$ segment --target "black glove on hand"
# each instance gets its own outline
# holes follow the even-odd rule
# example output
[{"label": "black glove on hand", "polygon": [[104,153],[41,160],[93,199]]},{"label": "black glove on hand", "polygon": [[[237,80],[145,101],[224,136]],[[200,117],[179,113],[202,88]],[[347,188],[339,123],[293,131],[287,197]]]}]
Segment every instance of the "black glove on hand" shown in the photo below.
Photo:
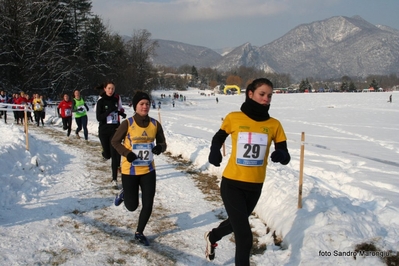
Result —
[{"label": "black glove on hand", "polygon": [[137,159],[137,157],[135,153],[131,152],[126,156],[126,157],[129,163],[130,161],[130,163]]},{"label": "black glove on hand", "polygon": [[285,152],[281,150],[276,150],[272,152],[271,156],[270,156],[272,161],[276,163],[281,162],[286,159]]},{"label": "black glove on hand", "polygon": [[157,145],[152,149],[152,153],[156,155],[159,155],[162,151],[162,149],[161,145]]},{"label": "black glove on hand", "polygon": [[124,113],[119,114],[121,115],[123,119],[125,119],[127,115]]},{"label": "black glove on hand", "polygon": [[208,158],[209,163],[217,167],[219,167],[221,162],[222,162],[222,155],[220,151],[220,149],[215,148],[211,147],[211,150],[209,155]]}]

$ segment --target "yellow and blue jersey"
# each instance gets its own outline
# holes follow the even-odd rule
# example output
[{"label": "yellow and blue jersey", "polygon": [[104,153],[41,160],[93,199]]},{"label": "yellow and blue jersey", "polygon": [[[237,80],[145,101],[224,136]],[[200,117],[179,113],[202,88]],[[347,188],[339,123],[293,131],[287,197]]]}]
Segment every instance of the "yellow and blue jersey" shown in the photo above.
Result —
[{"label": "yellow and blue jersey", "polygon": [[286,136],[282,126],[277,119],[271,118],[265,121],[257,121],[250,119],[242,112],[238,111],[229,113],[223,121],[221,129],[231,136],[232,146],[231,156],[225,169],[224,168],[223,176],[229,179],[246,182],[255,183],[263,183],[266,176],[266,169],[270,146],[272,142],[277,143],[286,141]]}]

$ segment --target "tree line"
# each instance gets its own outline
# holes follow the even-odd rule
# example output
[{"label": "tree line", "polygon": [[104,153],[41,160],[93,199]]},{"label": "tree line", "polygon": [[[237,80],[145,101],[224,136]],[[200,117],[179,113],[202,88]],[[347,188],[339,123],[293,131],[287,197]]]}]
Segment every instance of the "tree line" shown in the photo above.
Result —
[{"label": "tree line", "polygon": [[395,86],[399,85],[399,80],[398,76],[394,74],[388,75],[369,75],[365,78],[354,77],[344,76],[340,79],[323,81],[319,81],[312,78],[306,78],[301,80],[298,90],[301,92],[309,91],[313,90],[317,91],[321,90],[327,92],[358,92],[366,89],[373,88],[375,92],[381,88],[384,90],[390,90]]},{"label": "tree line", "polygon": [[111,80],[118,85],[117,89],[120,94],[125,94],[135,90],[151,90],[156,80],[156,70],[149,61],[157,46],[156,41],[151,40],[151,34],[145,30],[134,31],[128,41],[123,40],[122,36],[112,33],[104,24],[100,17],[91,12],[91,1],[85,0],[17,0],[0,0],[0,48],[0,87],[10,92],[15,91],[36,92],[54,97],[79,89],[85,94],[93,94],[93,89],[101,83]]}]

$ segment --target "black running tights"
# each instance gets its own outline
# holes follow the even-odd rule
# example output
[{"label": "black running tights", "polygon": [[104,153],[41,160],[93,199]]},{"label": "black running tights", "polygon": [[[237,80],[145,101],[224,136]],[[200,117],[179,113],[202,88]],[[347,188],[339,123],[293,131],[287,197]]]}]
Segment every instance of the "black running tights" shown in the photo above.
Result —
[{"label": "black running tights", "polygon": [[253,237],[248,218],[254,209],[261,194],[263,184],[259,184],[236,181],[228,179],[223,177],[221,184],[221,195],[226,211],[228,215],[228,219],[219,224],[217,228],[213,229],[210,235],[210,240],[212,243],[216,242],[225,236],[233,232],[234,232],[236,246],[235,261],[236,266],[250,266],[250,251],[252,247]]},{"label": "black running tights", "polygon": [[143,175],[126,175],[122,174],[122,184],[124,192],[124,203],[126,208],[130,211],[134,211],[138,208],[139,204],[139,188],[141,189],[142,203],[142,208],[139,217],[139,221],[137,227],[137,232],[143,233],[143,232],[150,217],[152,212],[154,199],[156,188],[156,172],[155,170]]}]

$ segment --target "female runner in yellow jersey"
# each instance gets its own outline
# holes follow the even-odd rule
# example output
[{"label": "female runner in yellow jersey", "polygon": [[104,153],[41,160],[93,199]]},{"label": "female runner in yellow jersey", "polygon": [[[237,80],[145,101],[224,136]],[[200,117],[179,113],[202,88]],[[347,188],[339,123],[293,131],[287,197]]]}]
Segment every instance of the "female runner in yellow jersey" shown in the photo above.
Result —
[{"label": "female runner in yellow jersey", "polygon": [[116,131],[111,141],[112,146],[123,156],[121,168],[122,176],[122,189],[115,199],[115,205],[120,205],[123,201],[126,208],[130,211],[135,211],[139,204],[139,188],[141,188],[142,196],[142,206],[136,231],[135,238],[148,247],[149,243],[143,232],[152,212],[153,204],[156,188],[156,174],[153,154],[158,155],[166,150],[167,145],[161,124],[156,120],[148,116],[150,105],[150,98],[148,94],[143,92],[137,92],[133,98],[133,108],[136,113],[131,117],[122,122]]},{"label": "female runner in yellow jersey", "polygon": [[214,260],[216,244],[222,237],[234,232],[236,246],[235,265],[250,265],[250,251],[252,247],[253,238],[248,218],[254,209],[262,192],[262,188],[266,173],[267,160],[271,143],[274,142],[275,151],[271,154],[271,160],[285,165],[289,163],[290,157],[287,147],[285,133],[279,121],[269,116],[268,112],[273,92],[273,85],[271,81],[265,78],[259,78],[250,83],[246,90],[246,99],[239,111],[229,113],[223,121],[221,128],[213,137],[209,157],[209,163],[219,167],[222,160],[220,149],[228,135],[231,135],[232,145],[232,151],[227,165],[223,173],[220,189],[222,198],[228,217],[217,228],[205,233],[206,247],[206,259]]}]

